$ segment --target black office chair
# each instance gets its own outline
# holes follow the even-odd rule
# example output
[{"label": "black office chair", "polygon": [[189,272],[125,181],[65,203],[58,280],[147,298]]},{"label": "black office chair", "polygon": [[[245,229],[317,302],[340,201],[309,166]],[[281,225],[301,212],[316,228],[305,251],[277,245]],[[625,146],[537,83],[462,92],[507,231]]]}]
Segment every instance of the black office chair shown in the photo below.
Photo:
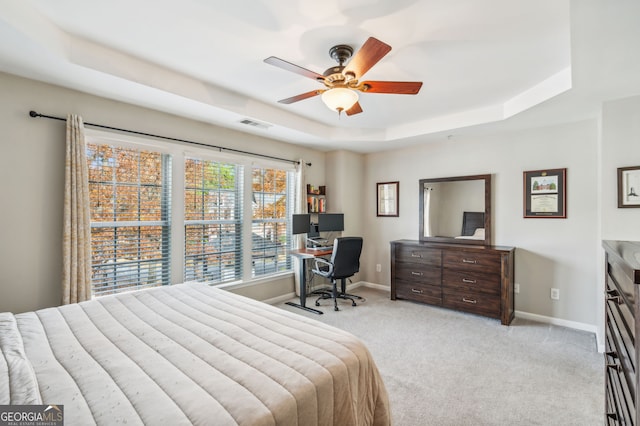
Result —
[{"label": "black office chair", "polygon": [[[346,279],[351,277],[359,271],[359,259],[362,251],[363,239],[360,237],[341,237],[334,240],[333,252],[330,261],[320,258],[316,258],[312,272],[330,280],[332,284],[331,292],[327,291],[318,291],[321,295],[316,301],[316,306],[320,306],[319,301],[323,299],[334,299],[334,310],[339,311],[337,302],[337,298],[352,300],[352,306],[356,306],[355,299],[362,299],[362,297],[346,293]],[[341,288],[339,293],[337,287],[337,280],[341,280]]]}]

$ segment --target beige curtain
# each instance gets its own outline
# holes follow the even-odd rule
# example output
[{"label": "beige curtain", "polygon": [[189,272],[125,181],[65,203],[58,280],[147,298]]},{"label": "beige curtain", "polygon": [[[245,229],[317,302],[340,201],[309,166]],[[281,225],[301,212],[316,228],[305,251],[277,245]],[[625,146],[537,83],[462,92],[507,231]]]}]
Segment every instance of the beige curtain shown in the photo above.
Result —
[{"label": "beige curtain", "polygon": [[70,114],[67,118],[65,175],[64,215],[63,238],[63,263],[62,304],[77,303],[91,298],[91,276],[90,215],[88,180],[88,167],[86,157],[86,147],[83,122],[80,116]]}]

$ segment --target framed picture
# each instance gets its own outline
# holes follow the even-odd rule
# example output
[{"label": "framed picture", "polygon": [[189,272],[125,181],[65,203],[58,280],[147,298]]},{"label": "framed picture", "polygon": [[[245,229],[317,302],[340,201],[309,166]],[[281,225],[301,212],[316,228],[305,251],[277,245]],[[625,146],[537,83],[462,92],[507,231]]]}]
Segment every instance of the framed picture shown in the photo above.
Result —
[{"label": "framed picture", "polygon": [[399,181],[387,182],[377,183],[377,216],[388,217],[399,217]]},{"label": "framed picture", "polygon": [[640,166],[630,167],[618,168],[618,208],[640,208]]},{"label": "framed picture", "polygon": [[554,169],[530,171],[525,171],[523,174],[524,188],[523,192],[524,196],[523,206],[524,214],[524,218],[567,218],[566,203],[566,168],[561,169]]}]

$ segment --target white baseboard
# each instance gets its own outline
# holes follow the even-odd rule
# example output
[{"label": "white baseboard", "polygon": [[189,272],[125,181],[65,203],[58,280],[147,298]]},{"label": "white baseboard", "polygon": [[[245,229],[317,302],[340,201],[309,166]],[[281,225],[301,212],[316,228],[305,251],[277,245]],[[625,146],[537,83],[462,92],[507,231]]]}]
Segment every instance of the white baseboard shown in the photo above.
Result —
[{"label": "white baseboard", "polygon": [[519,318],[560,326],[593,333],[596,338],[596,344],[598,352],[600,353],[604,352],[604,345],[598,333],[598,328],[594,325],[547,316],[515,310],[515,316]]},{"label": "white baseboard", "polygon": [[390,288],[389,286],[372,283],[370,282],[361,281],[356,283],[355,283],[350,286],[347,287],[352,288],[354,288],[362,286],[370,288],[387,292],[390,292]]},{"label": "white baseboard", "polygon": [[296,296],[295,292],[291,292],[277,297],[264,300],[262,300],[262,302],[273,305],[290,300]]}]

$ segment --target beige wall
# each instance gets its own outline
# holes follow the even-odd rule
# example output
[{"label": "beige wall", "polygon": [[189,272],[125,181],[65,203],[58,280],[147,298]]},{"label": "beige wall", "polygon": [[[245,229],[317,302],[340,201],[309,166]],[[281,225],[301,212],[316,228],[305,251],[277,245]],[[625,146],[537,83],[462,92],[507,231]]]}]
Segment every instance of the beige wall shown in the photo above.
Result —
[{"label": "beige wall", "polygon": [[640,242],[640,209],[630,208],[617,208],[617,167],[640,166],[640,95],[603,104],[602,125],[601,162],[602,166],[602,239],[636,240]]},{"label": "beige wall", "polygon": [[[301,158],[314,164],[309,170],[309,181],[324,181],[324,153],[214,126],[29,80],[0,73],[0,126],[2,133],[0,144],[0,190],[3,200],[0,212],[0,311],[19,312],[57,305],[60,299],[63,178],[65,122],[30,118],[28,112],[32,109],[44,114],[63,117],[70,113],[80,114],[85,121],[223,146],[254,152],[294,159]],[[293,277],[288,276],[282,279],[243,288],[237,291],[259,299],[273,298],[293,291]]]},{"label": "beige wall", "polygon": [[[365,184],[364,176],[365,162],[365,155],[341,150],[327,153],[325,167],[325,172],[327,188],[328,212],[344,213],[345,229],[342,236],[364,236],[364,229],[362,221],[365,194],[369,188]],[[369,246],[368,241],[363,240],[363,259]],[[361,272],[353,277],[353,283],[361,279]]]},{"label": "beige wall", "polygon": [[[406,149],[368,155],[367,162],[365,188],[370,188],[377,182],[400,180],[400,218],[379,218],[375,216],[375,191],[366,191],[365,237],[371,246],[364,262],[364,280],[386,285],[390,283],[389,242],[396,239],[418,239],[418,180],[424,178],[472,175],[490,173],[493,177],[493,244],[517,247],[515,268],[516,282],[520,284],[520,293],[515,296],[516,310],[524,312],[592,325],[596,325],[597,288],[598,278],[596,263],[599,242],[597,232],[597,125],[596,120],[492,136],[452,138]],[[567,219],[524,219],[522,208],[522,183],[523,171],[567,167]],[[550,300],[551,287],[560,289],[560,301]],[[382,272],[375,272],[375,264],[382,264]]]}]

